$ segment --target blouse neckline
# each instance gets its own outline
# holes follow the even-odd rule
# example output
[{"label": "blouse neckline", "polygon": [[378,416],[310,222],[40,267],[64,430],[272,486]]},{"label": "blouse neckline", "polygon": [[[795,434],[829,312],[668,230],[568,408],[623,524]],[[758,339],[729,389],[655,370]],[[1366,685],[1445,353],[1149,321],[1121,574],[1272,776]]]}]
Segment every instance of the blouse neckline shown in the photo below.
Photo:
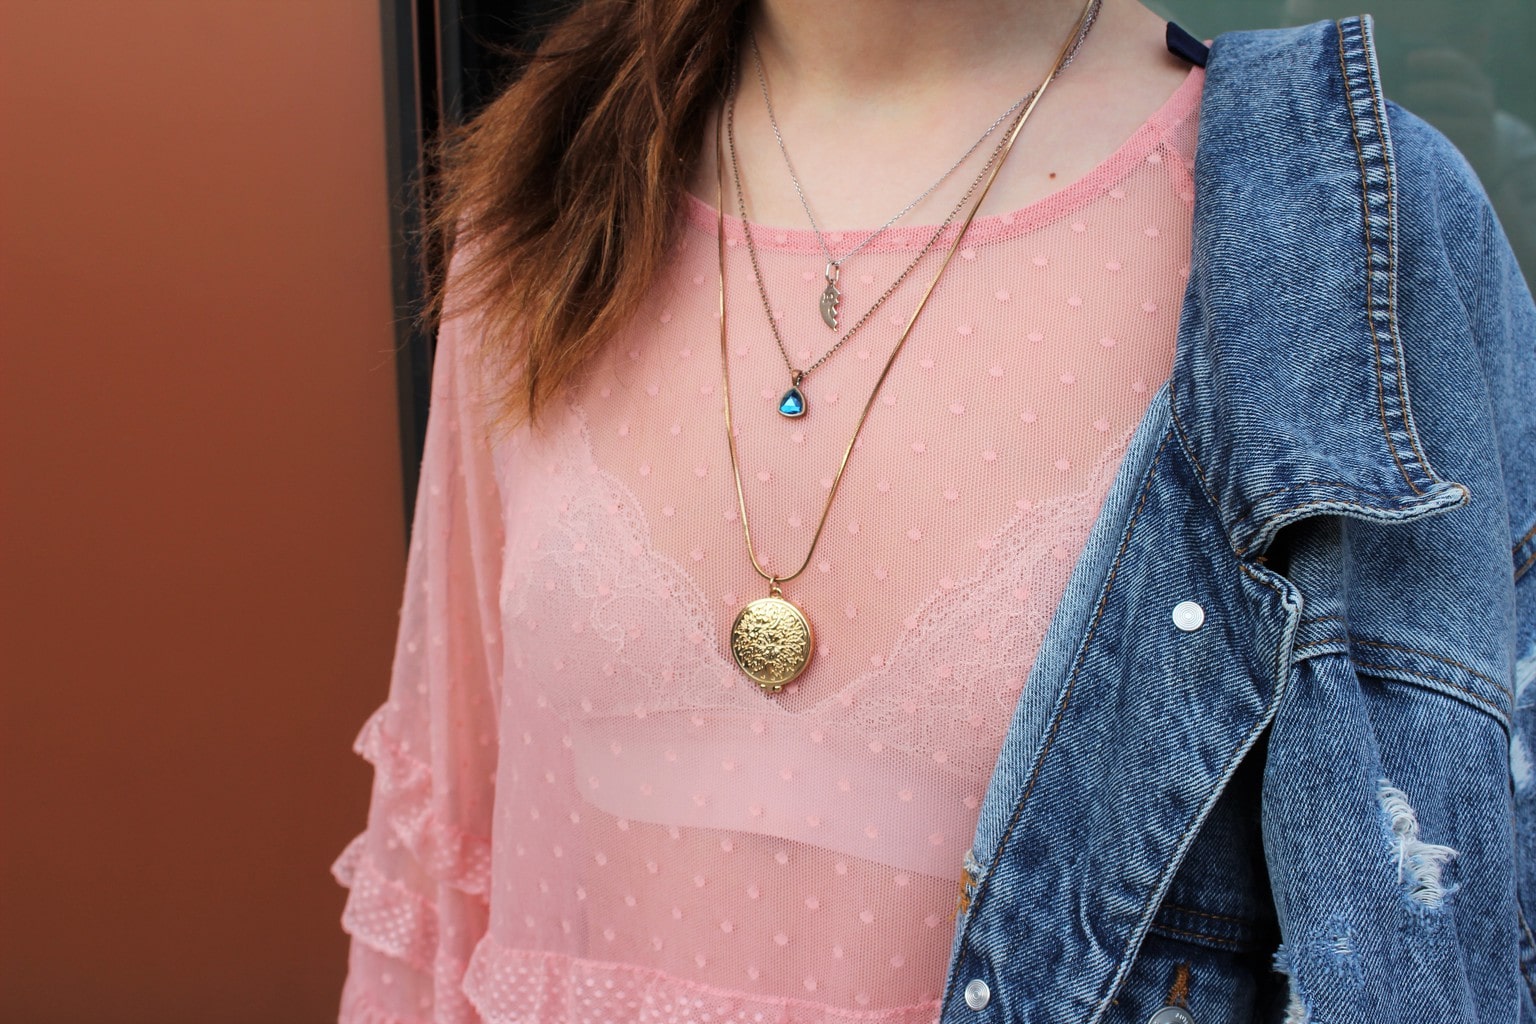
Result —
[{"label": "blouse neckline", "polygon": [[[1170,132],[1197,111],[1204,80],[1204,69],[1193,65],[1181,84],[1137,130],[1085,175],[1037,200],[1011,211],[976,216],[966,233],[969,243],[983,245],[1024,235],[1071,214],[1102,195],[1143,163],[1160,161],[1159,148]],[[822,250],[812,229],[769,225],[751,221],[752,239],[757,248],[795,254],[820,255]],[[872,253],[914,251],[929,243],[936,223],[893,226],[864,251]],[[715,235],[719,217],[714,205],[689,191],[685,200],[685,220],[690,227]],[[734,244],[743,237],[743,220],[727,212],[724,223],[727,240]],[[833,246],[849,234],[864,236],[872,228],[823,233]],[[939,246],[952,242],[959,225],[955,223],[938,239]],[[1188,178],[1188,170],[1181,166],[1173,170]],[[1192,178],[1187,187],[1192,191]]]}]

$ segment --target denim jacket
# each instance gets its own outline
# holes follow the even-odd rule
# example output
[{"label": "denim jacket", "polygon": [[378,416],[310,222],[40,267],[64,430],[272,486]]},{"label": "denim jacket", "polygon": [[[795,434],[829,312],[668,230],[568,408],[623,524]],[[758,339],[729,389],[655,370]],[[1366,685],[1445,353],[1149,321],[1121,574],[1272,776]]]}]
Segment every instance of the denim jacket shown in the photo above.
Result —
[{"label": "denim jacket", "polygon": [[1148,411],[1062,599],[1006,738],[966,866],[942,1019],[945,1024],[1324,1022],[1536,1021],[1536,798],[1530,745],[1536,724],[1536,308],[1475,175],[1444,137],[1382,96],[1368,18],[1219,36],[1209,53],[1197,152],[1192,265],[1171,377]]}]

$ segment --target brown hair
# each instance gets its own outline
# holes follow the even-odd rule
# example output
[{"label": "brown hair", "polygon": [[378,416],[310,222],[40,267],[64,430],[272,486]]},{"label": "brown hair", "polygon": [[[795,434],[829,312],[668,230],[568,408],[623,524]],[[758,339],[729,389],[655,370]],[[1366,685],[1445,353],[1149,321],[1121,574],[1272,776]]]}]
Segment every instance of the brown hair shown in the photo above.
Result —
[{"label": "brown hair", "polygon": [[586,0],[549,32],[522,74],[474,119],[445,138],[428,221],[429,236],[453,252],[453,277],[433,290],[427,319],[467,313],[482,317],[485,331],[481,354],[504,381],[503,417],[534,422],[546,402],[572,384],[582,365],[631,320],[672,245],[685,190],[702,147],[705,125],[728,85],[746,12],[745,0]]}]

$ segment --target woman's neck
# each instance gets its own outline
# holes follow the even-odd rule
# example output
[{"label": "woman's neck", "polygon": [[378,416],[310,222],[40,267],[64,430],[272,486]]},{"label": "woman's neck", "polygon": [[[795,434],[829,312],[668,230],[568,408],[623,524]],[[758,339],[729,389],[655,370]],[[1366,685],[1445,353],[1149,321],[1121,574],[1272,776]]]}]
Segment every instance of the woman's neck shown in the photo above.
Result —
[{"label": "woman's neck", "polygon": [[[751,21],[774,111],[799,179],[824,230],[877,226],[937,179],[998,115],[1039,84],[1055,62],[1084,9],[1081,0],[842,0],[830,7],[822,0],[760,0]],[[1163,21],[1135,0],[1104,0],[1093,27],[1069,69],[1051,86],[987,202],[988,209],[1016,209],[1085,173],[1115,149],[1167,99],[1189,71],[1163,48]],[[750,220],[775,226],[806,223],[789,180],[762,97],[751,47],[744,47],[737,80],[736,129]],[[903,222],[936,224],[958,200],[985,158],[978,154]],[[714,200],[713,137],[694,178],[696,194]]]},{"label": "woman's neck", "polygon": [[755,9],[752,23],[766,68],[787,93],[803,91],[833,102],[840,96],[855,98],[875,93],[909,94],[954,88],[1000,68],[1016,79],[1021,65],[1048,68],[1082,9],[1084,0],[841,0],[830,6],[823,0],[763,0]]}]

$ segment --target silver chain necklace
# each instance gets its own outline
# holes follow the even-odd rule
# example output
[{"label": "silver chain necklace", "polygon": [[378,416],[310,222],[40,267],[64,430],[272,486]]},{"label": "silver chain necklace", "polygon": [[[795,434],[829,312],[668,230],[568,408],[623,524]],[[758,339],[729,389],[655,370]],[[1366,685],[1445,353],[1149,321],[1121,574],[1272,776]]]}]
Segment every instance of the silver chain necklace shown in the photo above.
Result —
[{"label": "silver chain necklace", "polygon": [[964,208],[1006,148],[1009,136],[1004,136],[970,186],[904,270],[857,322],[824,353],[810,365],[801,370],[794,365],[779,329],[766,288],[747,214],[734,133],[735,86],[733,82],[726,106],[726,129],[739,215],[755,279],[771,331],[791,377],[791,384],[778,403],[778,411],[787,418],[799,418],[808,412],[808,401],[801,386],[809,374],[821,366],[864,326],[916,268]]},{"label": "silver chain necklace", "polygon": [[[740,220],[755,278],[768,324],[792,381],[778,403],[778,412],[788,418],[799,418],[808,412],[808,401],[801,386],[807,377],[824,363],[873,318],[875,314],[910,275],[967,204],[1007,148],[1012,132],[1005,133],[972,183],[911,262],[856,323],[813,363],[801,370],[794,365],[781,334],[766,289],[748,219],[734,133],[734,114],[737,84],[733,74],[725,111],[726,130]],[[792,182],[828,258],[828,281],[820,303],[823,320],[835,329],[839,293],[836,288],[836,267],[814,219],[799,182],[790,166]],[[925,192],[836,263],[854,256],[949,177],[1002,122],[1002,118],[994,122],[965,155]],[[1095,21],[1102,0],[1089,0],[1078,31],[1045,84],[1049,83],[1070,64]],[[1032,108],[1034,98],[1043,90],[1043,85],[1024,96],[1004,114],[1004,119],[1012,115],[1015,123]],[[770,104],[769,120],[787,164],[789,159]],[[766,84],[758,61],[758,75],[767,101]],[[750,41],[756,58],[755,37]]]},{"label": "silver chain necklace", "polygon": [[839,285],[842,265],[862,251],[942,186],[980,147],[989,136],[1012,117],[1033,96],[1033,92],[1023,96],[991,123],[975,142],[936,180],[926,189],[844,255],[835,257],[820,228],[787,150],[772,102],[754,33],[748,33],[754,66],[770,125],[794,189],[826,260],[824,272],[825,286],[818,299],[821,318],[828,328],[836,330],[839,324],[842,295]]}]

